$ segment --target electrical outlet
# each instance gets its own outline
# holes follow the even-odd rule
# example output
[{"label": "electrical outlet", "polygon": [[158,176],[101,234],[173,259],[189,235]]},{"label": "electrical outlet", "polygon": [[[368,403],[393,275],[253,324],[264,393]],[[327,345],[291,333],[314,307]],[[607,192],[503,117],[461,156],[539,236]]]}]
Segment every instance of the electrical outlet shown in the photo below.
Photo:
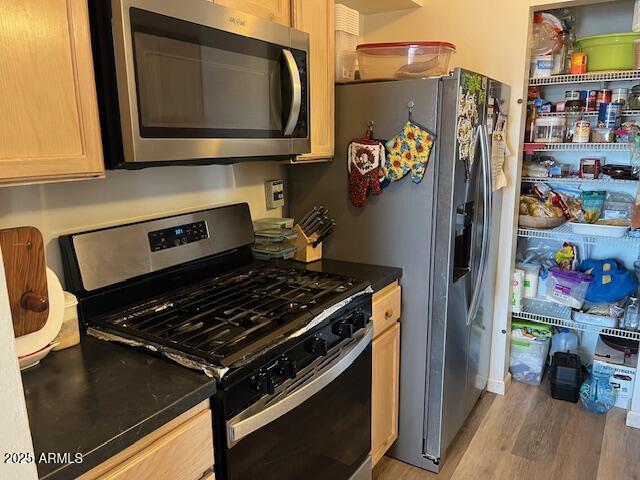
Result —
[{"label": "electrical outlet", "polygon": [[270,180],[265,182],[265,191],[266,205],[267,209],[273,209],[284,206],[284,180]]}]

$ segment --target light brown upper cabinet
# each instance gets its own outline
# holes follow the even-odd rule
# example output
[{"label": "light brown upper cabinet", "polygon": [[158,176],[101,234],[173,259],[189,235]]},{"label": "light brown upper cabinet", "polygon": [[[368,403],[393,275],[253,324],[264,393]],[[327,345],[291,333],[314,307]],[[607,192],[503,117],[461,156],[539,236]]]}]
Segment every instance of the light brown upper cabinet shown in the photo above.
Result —
[{"label": "light brown upper cabinet", "polygon": [[311,114],[311,153],[296,157],[296,162],[330,160],[334,155],[334,113],[335,95],[334,10],[334,0],[292,0],[292,26],[297,29],[308,32],[310,36],[309,71],[310,104]]},{"label": "light brown upper cabinet", "polygon": [[212,0],[217,4],[242,11],[261,18],[285,25],[291,26],[290,0]]},{"label": "light brown upper cabinet", "polygon": [[102,176],[104,172],[100,128],[92,59],[87,6],[86,0],[50,0],[37,2],[20,0],[3,0],[0,16],[0,57],[3,61],[0,82],[0,185]]}]

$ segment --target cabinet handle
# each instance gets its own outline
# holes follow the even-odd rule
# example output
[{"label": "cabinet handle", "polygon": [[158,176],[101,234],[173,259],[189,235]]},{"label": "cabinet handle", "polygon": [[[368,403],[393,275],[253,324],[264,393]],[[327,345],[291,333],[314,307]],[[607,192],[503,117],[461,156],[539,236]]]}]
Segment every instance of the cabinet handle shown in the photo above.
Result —
[{"label": "cabinet handle", "polygon": [[389,309],[385,311],[384,315],[387,320],[393,316],[393,309]]}]

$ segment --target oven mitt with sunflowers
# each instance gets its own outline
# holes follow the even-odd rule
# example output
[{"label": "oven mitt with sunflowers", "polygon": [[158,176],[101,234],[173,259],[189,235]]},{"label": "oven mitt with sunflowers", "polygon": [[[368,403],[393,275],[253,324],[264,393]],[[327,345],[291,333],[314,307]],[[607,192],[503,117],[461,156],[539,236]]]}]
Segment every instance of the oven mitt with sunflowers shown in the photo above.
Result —
[{"label": "oven mitt with sunflowers", "polygon": [[383,174],[381,166],[385,164],[384,160],[385,154],[383,144],[370,138],[354,139],[348,146],[348,153],[349,190],[351,202],[355,206],[361,208],[365,206],[367,194],[378,195],[382,193],[381,185],[381,178]]},{"label": "oven mitt with sunflowers", "polygon": [[398,181],[411,172],[411,178],[414,183],[420,183],[424,176],[435,137],[432,133],[408,120],[401,132],[386,143],[388,153],[384,173],[387,179],[391,181]]}]

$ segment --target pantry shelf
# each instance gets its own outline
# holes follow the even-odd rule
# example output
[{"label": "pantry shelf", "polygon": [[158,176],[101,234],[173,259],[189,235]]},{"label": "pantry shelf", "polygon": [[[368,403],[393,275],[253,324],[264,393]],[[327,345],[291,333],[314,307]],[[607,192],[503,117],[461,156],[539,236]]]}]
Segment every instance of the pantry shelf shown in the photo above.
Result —
[{"label": "pantry shelf", "polygon": [[[566,116],[568,112],[548,112],[546,113],[537,113],[538,116],[543,117],[547,117]],[[640,110],[624,110],[620,113],[623,117],[627,117],[640,116]],[[583,112],[581,116],[588,117],[598,117],[598,111],[593,111],[591,112]]]},{"label": "pantry shelf", "polygon": [[553,229],[544,230],[538,229],[518,228],[517,235],[524,238],[537,238],[563,241],[573,239],[589,244],[606,244],[640,245],[640,237],[632,237],[628,235],[619,238],[591,235],[585,235],[574,233],[570,225],[566,223]]},{"label": "pantry shelf", "polygon": [[587,183],[603,183],[610,184],[608,183],[623,184],[633,184],[638,182],[637,178],[634,180],[605,178],[593,179],[573,178],[575,177],[567,178],[558,178],[548,177],[544,178],[532,177],[522,177],[521,182],[529,182],[533,183],[537,182],[559,184],[568,184],[577,185]]},{"label": "pantry shelf", "polygon": [[525,152],[530,153],[538,151],[630,151],[630,144],[626,143],[525,143],[524,148]]},{"label": "pantry shelf", "polygon": [[607,335],[634,340],[640,340],[640,332],[631,331],[615,328],[602,327],[573,321],[571,317],[572,312],[570,308],[546,300],[530,299],[524,299],[522,311],[517,313],[512,314],[512,318],[527,320],[559,327],[565,327],[580,331],[597,332]]},{"label": "pantry shelf", "polygon": [[612,81],[633,80],[640,80],[640,70],[630,70],[628,71],[594,72],[575,75],[559,75],[543,78],[529,78],[529,86],[558,85],[565,84],[586,83]]}]

